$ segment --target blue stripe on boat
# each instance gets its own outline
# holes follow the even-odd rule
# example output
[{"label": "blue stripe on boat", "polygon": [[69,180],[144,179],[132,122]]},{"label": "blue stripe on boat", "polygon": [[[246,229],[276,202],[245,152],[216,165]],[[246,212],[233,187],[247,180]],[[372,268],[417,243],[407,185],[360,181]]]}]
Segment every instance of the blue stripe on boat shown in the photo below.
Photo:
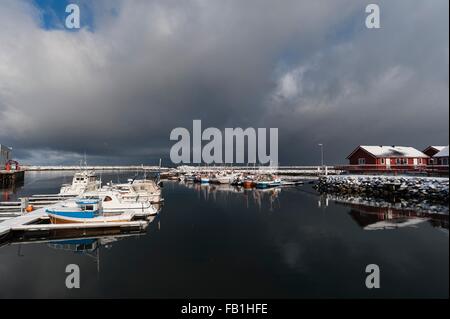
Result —
[{"label": "blue stripe on boat", "polygon": [[93,218],[97,216],[98,214],[98,210],[94,211],[62,211],[48,210],[47,208],[46,212],[52,214],[64,217],[79,218]]}]

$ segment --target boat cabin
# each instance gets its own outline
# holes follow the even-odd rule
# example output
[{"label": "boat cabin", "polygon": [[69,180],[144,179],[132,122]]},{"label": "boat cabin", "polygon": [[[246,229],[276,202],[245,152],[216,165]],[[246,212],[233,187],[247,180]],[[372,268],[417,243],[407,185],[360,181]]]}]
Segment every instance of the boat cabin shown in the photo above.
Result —
[{"label": "boat cabin", "polygon": [[97,177],[95,174],[91,173],[79,172],[80,173],[75,173],[72,183],[74,185],[78,184],[87,185],[90,183],[94,183],[97,181]]},{"label": "boat cabin", "polygon": [[102,201],[98,198],[91,198],[87,199],[82,199],[76,200],[76,203],[81,212],[91,212],[95,214],[93,215],[98,215],[102,210]]}]

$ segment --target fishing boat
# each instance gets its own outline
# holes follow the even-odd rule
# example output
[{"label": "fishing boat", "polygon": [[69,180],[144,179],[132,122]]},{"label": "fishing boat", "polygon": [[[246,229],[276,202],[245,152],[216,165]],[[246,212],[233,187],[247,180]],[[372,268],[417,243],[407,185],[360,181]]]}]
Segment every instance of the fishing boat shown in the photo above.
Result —
[{"label": "fishing boat", "polygon": [[121,194],[123,198],[135,199],[141,202],[149,201],[151,203],[159,203],[163,201],[161,195],[162,193],[161,188],[156,182],[152,180],[145,179],[143,180],[129,180],[128,183],[120,184],[116,184],[110,183],[104,188],[112,190],[117,191]]},{"label": "fishing boat", "polygon": [[216,174],[215,174],[211,177],[209,181],[210,183],[221,184],[231,184],[237,176],[238,175],[231,172],[221,172]]},{"label": "fishing boat", "polygon": [[264,174],[259,176],[258,176],[256,180],[256,188],[262,189],[263,188],[267,188],[279,186],[281,185],[281,179],[280,179],[274,175],[270,174]]},{"label": "fishing boat", "polygon": [[256,183],[251,179],[246,179],[245,181],[244,179],[243,186],[245,188],[252,188],[254,187]]},{"label": "fishing boat", "polygon": [[256,186],[255,177],[256,176],[250,175],[243,177],[243,179],[242,184],[244,188],[252,188]]},{"label": "fishing boat", "polygon": [[129,221],[133,218],[133,214],[129,212],[122,212],[118,214],[106,215],[104,213],[101,200],[97,198],[98,199],[77,199],[75,202],[75,206],[63,204],[53,208],[46,209],[46,212],[49,217],[52,224],[79,223],[93,223],[116,222],[124,222]]},{"label": "fishing boat", "polygon": [[[103,211],[105,215],[114,214],[119,214],[129,212],[137,216],[152,216],[157,214],[158,212],[157,208],[147,199],[145,200],[139,197],[139,195],[131,194],[127,191],[122,193],[117,190],[105,188],[95,192],[85,193],[80,199],[92,200],[101,199]],[[77,206],[76,201],[66,201],[65,205],[74,207]]]},{"label": "fishing boat", "polygon": [[210,181],[210,176],[208,175],[204,175],[200,176],[200,182],[204,184],[209,183]]},{"label": "fishing boat", "polygon": [[95,172],[84,170],[85,171],[76,172],[73,177],[71,184],[63,184],[60,189],[59,195],[70,196],[78,196],[88,191],[94,191],[100,189],[101,185],[101,180],[99,180]]},{"label": "fishing boat", "polygon": [[187,182],[194,182],[196,177],[196,175],[194,174],[188,174],[184,175],[184,181]]}]

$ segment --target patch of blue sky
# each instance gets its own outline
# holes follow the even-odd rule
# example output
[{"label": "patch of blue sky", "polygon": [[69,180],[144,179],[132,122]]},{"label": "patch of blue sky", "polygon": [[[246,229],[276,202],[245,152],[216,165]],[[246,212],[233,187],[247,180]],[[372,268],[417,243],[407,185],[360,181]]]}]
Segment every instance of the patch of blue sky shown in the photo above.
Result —
[{"label": "patch of blue sky", "polygon": [[65,12],[68,4],[77,4],[80,9],[80,29],[84,28],[92,32],[95,32],[94,15],[91,2],[80,0],[31,0],[32,4],[40,11],[41,28],[48,30],[65,30],[69,32],[77,32],[79,29],[70,29],[66,28],[65,23],[67,17],[70,13]]}]

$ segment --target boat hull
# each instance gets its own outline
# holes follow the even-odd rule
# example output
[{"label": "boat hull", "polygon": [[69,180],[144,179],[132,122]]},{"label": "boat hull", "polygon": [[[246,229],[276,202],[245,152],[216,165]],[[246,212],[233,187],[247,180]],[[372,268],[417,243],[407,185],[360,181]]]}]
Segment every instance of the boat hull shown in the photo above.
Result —
[{"label": "boat hull", "polygon": [[124,214],[113,216],[101,216],[90,218],[81,218],[65,216],[58,215],[56,214],[48,213],[48,215],[52,224],[60,224],[83,223],[96,223],[119,222],[129,222],[132,218],[132,214]]},{"label": "boat hull", "polygon": [[258,182],[256,185],[257,188],[261,189],[275,187],[279,186],[282,184],[279,182]]},{"label": "boat hull", "polygon": [[255,183],[253,181],[249,181],[247,180],[243,182],[243,187],[246,188],[251,188],[255,186]]}]

